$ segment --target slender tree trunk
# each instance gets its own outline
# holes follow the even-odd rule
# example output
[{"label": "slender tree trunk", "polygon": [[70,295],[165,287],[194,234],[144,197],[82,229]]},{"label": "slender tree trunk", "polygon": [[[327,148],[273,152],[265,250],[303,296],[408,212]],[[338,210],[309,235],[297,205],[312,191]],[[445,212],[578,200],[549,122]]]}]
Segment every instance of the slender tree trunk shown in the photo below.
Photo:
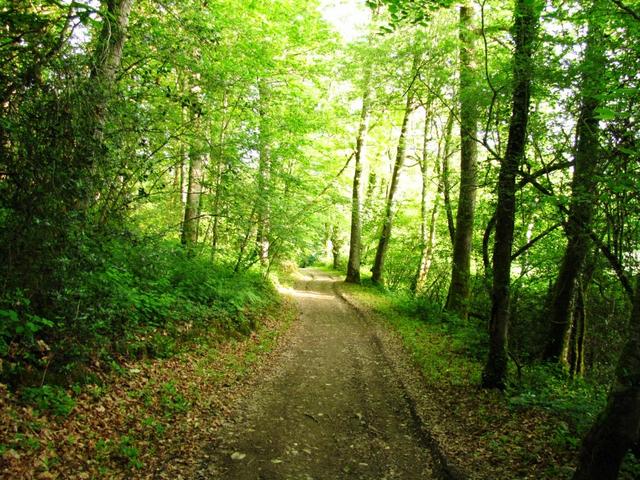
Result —
[{"label": "slender tree trunk", "polygon": [[[375,284],[382,284],[384,264],[391,237],[393,220],[395,213],[395,197],[400,177],[400,172],[404,164],[406,156],[406,137],[409,119],[413,110],[413,91],[410,87],[407,96],[397,148],[385,209],[382,228],[372,270],[372,282]],[[411,71],[411,78],[412,80],[416,72],[420,56],[416,53],[413,59],[413,63]]]},{"label": "slender tree trunk", "polygon": [[438,147],[438,154],[434,164],[437,184],[437,191],[431,207],[430,216],[427,212],[428,206],[427,201],[428,179],[428,170],[426,161],[428,152],[428,112],[425,118],[425,125],[423,149],[423,158],[420,165],[422,177],[421,192],[421,257],[414,284],[414,292],[419,293],[424,289],[426,280],[432,263],[433,252],[436,242],[435,231],[440,208],[440,198],[443,194],[444,188],[443,168],[441,162],[445,160],[449,152],[453,121],[453,116],[449,115],[446,123],[444,137],[444,145]]},{"label": "slender tree trunk", "polygon": [[607,405],[583,440],[577,468],[572,480],[617,480],[621,464],[627,452],[636,445],[640,439],[640,275],[636,280],[636,285],[631,318],[630,317],[628,339],[619,359],[615,381],[609,394]]},{"label": "slender tree trunk", "polygon": [[529,117],[532,57],[541,6],[539,0],[516,0],[514,12],[514,30],[515,48],[513,58],[513,87],[512,110],[507,148],[500,170],[498,182],[498,201],[496,209],[496,230],[494,239],[492,305],[490,325],[489,354],[482,378],[483,387],[504,389],[507,372],[507,359],[510,298],[510,276],[516,205],[516,176],[525,151],[527,126]]},{"label": "slender tree trunk", "polygon": [[258,187],[257,207],[258,223],[256,242],[257,252],[262,266],[267,267],[269,260],[270,238],[270,208],[271,172],[272,168],[270,155],[269,142],[269,120],[267,116],[266,108],[268,103],[268,92],[266,87],[264,81],[259,81],[260,104],[259,109],[260,123],[259,144]]},{"label": "slender tree trunk", "polygon": [[[451,244],[453,245],[455,240],[455,222],[452,208],[450,191],[451,193],[450,178],[450,162],[451,152],[448,152],[442,159],[442,171],[443,193],[443,199],[447,220],[447,225]],[[448,118],[452,121],[452,115]],[[451,123],[451,129],[453,124]]]},{"label": "slender tree trunk", "polygon": [[425,108],[425,116],[424,123],[422,157],[419,163],[421,174],[421,196],[420,200],[421,212],[420,237],[421,255],[413,286],[414,293],[418,293],[422,291],[431,263],[431,251],[429,244],[433,245],[435,228],[435,222],[437,218],[439,206],[439,197],[441,193],[442,183],[440,161],[441,149],[438,150],[438,155],[434,163],[437,186],[437,192],[433,201],[430,218],[430,223],[428,223],[428,207],[427,198],[429,182],[428,173],[428,147],[430,127],[430,112]]},{"label": "slender tree trunk", "polygon": [[191,150],[190,157],[190,162],[188,178],[188,188],[182,228],[181,243],[189,250],[193,249],[197,243],[199,224],[199,212],[202,189],[201,185],[203,166],[204,161],[202,152],[194,146]]},{"label": "slender tree trunk", "polygon": [[356,149],[354,161],[355,162],[352,196],[352,204],[350,236],[349,254],[346,277],[345,281],[351,283],[360,283],[361,227],[361,182],[363,163],[365,160],[365,148],[370,112],[369,113],[372,93],[370,84],[371,76],[371,67],[367,65],[365,73],[365,80],[360,123],[358,134],[356,141]]},{"label": "slender tree trunk", "polygon": [[333,225],[329,223],[324,223],[324,234],[323,239],[324,249],[322,261],[328,261],[332,257],[333,243],[332,239],[333,233]]},{"label": "slender tree trunk", "polygon": [[601,33],[595,21],[590,22],[587,37],[585,55],[582,68],[582,103],[576,130],[576,148],[571,201],[566,226],[567,244],[554,286],[549,314],[550,332],[545,350],[545,359],[567,365],[566,353],[568,337],[567,333],[571,328],[572,320],[572,306],[575,300],[577,279],[583,267],[590,245],[589,231],[592,220],[595,192],[597,186],[596,173],[599,157],[599,122],[597,115],[601,85],[606,63]]},{"label": "slender tree trunk", "polygon": [[222,198],[223,182],[223,176],[222,165],[218,164],[216,167],[216,171],[215,190],[213,202],[212,236],[211,245],[211,260],[214,260],[218,250],[219,234]]},{"label": "slender tree trunk", "polygon": [[225,133],[227,124],[224,117],[227,107],[227,96],[225,91],[222,101],[222,109],[223,115],[220,124],[220,129],[218,139],[217,159],[215,169],[214,190],[213,209],[211,252],[211,260],[214,261],[218,248],[220,219],[222,198],[224,186],[224,174],[225,156],[224,151]]},{"label": "slender tree trunk", "polygon": [[340,260],[341,262],[340,254],[343,242],[340,236],[339,228],[334,224],[331,229],[331,242],[333,261],[333,268],[337,270],[340,268]]},{"label": "slender tree trunk", "polygon": [[254,203],[253,208],[247,218],[248,222],[243,236],[238,249],[238,253],[235,264],[234,269],[235,274],[240,271],[244,258],[246,249],[250,242],[250,240],[255,233],[255,217],[257,205],[258,204]]},{"label": "slender tree trunk", "polygon": [[571,335],[570,352],[568,353],[570,373],[571,377],[583,375],[585,371],[585,352],[587,325],[587,314],[585,300],[585,295],[583,281],[578,281],[575,304],[573,310],[573,326],[571,330]]},{"label": "slender tree trunk", "polygon": [[183,144],[181,151],[180,174],[180,200],[183,206],[186,206],[187,201],[189,177],[188,172],[190,163],[189,159],[189,155],[187,146]]},{"label": "slender tree trunk", "polygon": [[470,267],[477,186],[477,146],[476,142],[478,115],[474,87],[474,57],[473,6],[466,0],[460,8],[459,17],[460,59],[460,132],[461,141],[460,164],[460,180],[459,199],[456,218],[455,236],[453,246],[451,280],[445,310],[467,319],[470,294]]}]

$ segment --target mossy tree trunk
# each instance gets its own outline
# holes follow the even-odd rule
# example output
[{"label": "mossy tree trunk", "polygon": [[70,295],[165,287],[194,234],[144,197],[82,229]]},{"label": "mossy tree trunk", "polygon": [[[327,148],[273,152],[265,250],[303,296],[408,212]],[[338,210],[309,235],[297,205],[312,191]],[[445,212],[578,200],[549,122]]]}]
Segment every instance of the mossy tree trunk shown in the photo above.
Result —
[{"label": "mossy tree trunk", "polygon": [[578,290],[578,282],[590,245],[589,231],[593,216],[597,184],[597,168],[599,161],[599,120],[597,116],[597,110],[600,103],[599,97],[602,93],[602,77],[605,72],[606,63],[602,33],[594,17],[598,6],[594,2],[587,35],[585,55],[582,67],[582,85],[581,89],[582,103],[576,129],[576,145],[571,200],[566,225],[567,243],[558,274],[554,285],[549,313],[549,336],[545,351],[545,358],[568,367],[568,358],[570,335],[574,320],[573,310]]},{"label": "mossy tree trunk", "polygon": [[477,145],[476,141],[478,117],[477,102],[474,91],[475,75],[474,57],[475,57],[473,25],[473,6],[468,1],[459,7],[459,25],[460,51],[459,55],[460,71],[460,134],[461,140],[460,163],[460,185],[454,237],[450,285],[445,310],[467,319],[470,294],[470,268],[477,185]]},{"label": "mossy tree trunk", "polygon": [[498,200],[496,210],[496,229],[494,242],[493,265],[492,306],[490,324],[489,353],[482,377],[482,385],[486,388],[504,388],[507,372],[508,333],[510,310],[510,279],[516,206],[516,176],[524,156],[530,103],[532,66],[532,58],[541,8],[540,0],[516,0],[514,12],[514,32],[515,48],[513,56],[513,82],[512,109],[507,147],[500,169],[498,183]]}]

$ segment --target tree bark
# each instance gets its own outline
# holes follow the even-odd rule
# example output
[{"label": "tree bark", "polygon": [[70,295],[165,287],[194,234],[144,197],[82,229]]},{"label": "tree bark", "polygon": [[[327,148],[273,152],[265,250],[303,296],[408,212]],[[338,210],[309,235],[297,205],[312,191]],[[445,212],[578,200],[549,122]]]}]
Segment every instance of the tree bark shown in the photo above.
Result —
[{"label": "tree bark", "polygon": [[116,75],[121,63],[122,55],[131,9],[133,4],[133,0],[103,0],[102,4],[102,8],[106,13],[103,18],[103,23],[94,62],[91,73],[91,78],[99,84],[103,83],[112,84],[115,82]]},{"label": "tree bark", "polygon": [[453,246],[451,280],[445,309],[465,319],[468,315],[470,292],[470,267],[477,186],[477,145],[476,140],[478,116],[477,103],[474,92],[474,79],[475,75],[474,56],[473,6],[466,0],[459,12],[460,64],[460,133],[461,141],[460,164],[460,186]]},{"label": "tree bark", "polygon": [[[104,130],[107,118],[108,104],[112,97],[116,81],[116,75],[120,67],[133,0],[103,0],[101,4],[103,15],[102,28],[98,37],[89,79],[82,93],[87,99],[84,123],[87,129],[88,136],[78,143],[75,154],[77,165],[76,173],[79,177],[76,184],[84,185],[73,200],[74,209],[86,212],[97,198],[96,193],[104,187],[108,164],[108,153],[104,138]],[[107,211],[106,206],[102,215],[106,217]]]},{"label": "tree bark", "polygon": [[191,150],[190,155],[190,161],[188,179],[188,188],[182,228],[181,243],[189,250],[193,249],[197,243],[199,222],[199,211],[202,188],[201,184],[203,167],[204,160],[202,152],[194,146]]},{"label": "tree bark", "polygon": [[559,362],[566,366],[568,361],[566,357],[568,337],[567,333],[571,328],[572,320],[572,306],[575,300],[577,280],[583,267],[590,245],[589,231],[591,227],[597,185],[596,172],[599,159],[599,121],[597,117],[597,109],[600,103],[598,98],[601,91],[601,78],[605,71],[606,62],[602,35],[596,21],[590,21],[587,37],[585,55],[582,67],[582,103],[576,129],[576,148],[571,199],[566,225],[567,243],[553,291],[549,315],[549,336],[544,355],[547,360]]},{"label": "tree bark", "polygon": [[371,67],[366,65],[364,84],[364,89],[360,122],[356,143],[355,162],[352,195],[352,204],[349,253],[346,278],[345,281],[349,283],[360,283],[361,245],[361,182],[363,163],[365,160],[365,147],[370,114],[370,106],[372,93],[370,84],[371,78]]},{"label": "tree bark", "polygon": [[609,393],[607,405],[583,440],[576,471],[572,480],[615,480],[618,476],[619,470],[626,453],[637,445],[640,438],[640,276],[637,277],[632,312],[629,325],[628,339],[619,359],[614,385]]},{"label": "tree bark", "polygon": [[[453,245],[455,241],[455,222],[452,208],[450,191],[451,193],[450,178],[450,160],[451,152],[448,152],[442,159],[442,170],[443,192],[443,199],[447,220],[447,224],[451,245]],[[452,121],[452,115],[448,118]],[[451,129],[453,124],[451,123]]]},{"label": "tree bark", "polygon": [[[372,270],[372,282],[375,284],[382,284],[384,264],[391,237],[393,220],[395,213],[395,197],[400,177],[400,172],[404,164],[406,156],[406,136],[409,119],[413,110],[413,89],[409,86],[403,117],[390,184],[385,207],[382,228]],[[413,79],[417,69],[420,56],[418,53],[414,54],[411,72],[411,79]]]},{"label": "tree bark", "polygon": [[573,324],[571,330],[571,339],[568,345],[569,349],[567,356],[569,363],[569,372],[572,377],[581,376],[585,371],[585,352],[587,325],[587,314],[586,309],[584,288],[582,281],[578,281],[578,285],[576,293],[575,303],[573,307]]},{"label": "tree bark", "polygon": [[516,175],[525,153],[527,124],[529,116],[532,58],[540,11],[542,6],[538,0],[516,0],[514,12],[514,32],[515,48],[513,56],[513,86],[512,109],[507,147],[501,166],[498,181],[498,200],[496,210],[496,229],[494,241],[493,263],[492,307],[490,324],[489,353],[482,377],[482,385],[486,388],[504,388],[507,374],[508,332],[509,323],[511,255],[513,241],[516,205]]}]

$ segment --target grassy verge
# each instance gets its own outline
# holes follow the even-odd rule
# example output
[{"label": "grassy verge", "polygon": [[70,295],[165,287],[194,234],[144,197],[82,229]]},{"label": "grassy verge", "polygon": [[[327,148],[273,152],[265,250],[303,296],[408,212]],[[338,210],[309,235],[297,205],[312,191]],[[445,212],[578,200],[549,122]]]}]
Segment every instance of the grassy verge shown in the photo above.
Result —
[{"label": "grassy verge", "polygon": [[[514,376],[511,388],[504,394],[478,389],[486,348],[485,327],[472,321],[464,323],[441,312],[439,307],[423,304],[407,295],[387,292],[364,282],[363,286],[341,283],[340,288],[350,301],[391,327],[395,331],[423,374],[428,387],[426,393],[434,409],[431,428],[439,438],[448,456],[474,479],[569,479],[572,475],[581,436],[602,406],[605,392],[584,381],[572,381],[559,372],[547,367],[537,366],[524,368],[520,379]],[[620,478],[630,480],[639,476],[638,464],[630,454]]]},{"label": "grassy verge", "polygon": [[[70,479],[110,478],[150,478],[162,471],[161,478],[179,478],[195,468],[214,431],[228,412],[228,406],[242,391],[244,382],[263,362],[296,316],[295,307],[288,301],[272,296],[245,308],[240,305],[244,322],[253,326],[253,331],[232,334],[212,328],[195,330],[172,346],[170,353],[162,357],[134,359],[129,356],[114,364],[107,374],[96,375],[97,382],[65,388],[48,384],[14,393],[0,383],[0,478]],[[166,341],[174,341],[168,335]]]}]

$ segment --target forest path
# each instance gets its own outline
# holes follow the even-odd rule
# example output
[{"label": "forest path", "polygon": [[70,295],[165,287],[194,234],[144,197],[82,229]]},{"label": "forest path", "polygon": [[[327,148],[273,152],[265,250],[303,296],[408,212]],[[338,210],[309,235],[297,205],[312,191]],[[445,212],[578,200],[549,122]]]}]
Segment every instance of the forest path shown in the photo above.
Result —
[{"label": "forest path", "polygon": [[380,341],[366,320],[336,293],[337,279],[320,270],[305,269],[292,294],[299,305],[301,316],[291,340],[280,353],[275,368],[239,404],[233,419],[221,428],[211,446],[207,460],[196,478],[253,479],[377,479],[434,479],[432,460],[419,425],[412,412],[407,395],[394,372],[394,367],[380,348]]}]

